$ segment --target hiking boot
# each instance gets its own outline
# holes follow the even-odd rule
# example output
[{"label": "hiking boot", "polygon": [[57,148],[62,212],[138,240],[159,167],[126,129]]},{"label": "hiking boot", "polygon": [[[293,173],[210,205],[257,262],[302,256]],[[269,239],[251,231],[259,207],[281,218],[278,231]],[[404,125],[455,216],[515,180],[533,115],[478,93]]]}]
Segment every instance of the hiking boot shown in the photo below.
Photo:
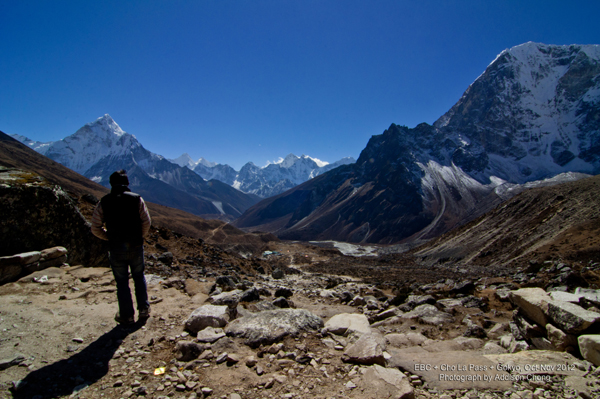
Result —
[{"label": "hiking boot", "polygon": [[150,307],[147,307],[149,308],[139,310],[139,319],[148,319],[150,315]]},{"label": "hiking boot", "polygon": [[135,323],[134,317],[132,316],[126,317],[122,317],[120,316],[120,312],[116,312],[118,313],[115,316],[115,321],[120,324],[123,325],[130,325]]}]

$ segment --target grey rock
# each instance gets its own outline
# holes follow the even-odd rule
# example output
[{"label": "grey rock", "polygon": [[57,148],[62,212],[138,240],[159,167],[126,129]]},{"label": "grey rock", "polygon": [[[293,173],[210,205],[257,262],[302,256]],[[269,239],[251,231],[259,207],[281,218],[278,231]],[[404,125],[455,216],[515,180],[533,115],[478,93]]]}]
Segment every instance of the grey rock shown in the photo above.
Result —
[{"label": "grey rock", "polygon": [[26,360],[25,356],[19,353],[17,353],[9,357],[2,359],[0,359],[0,370],[4,370],[8,368],[13,366],[18,365]]},{"label": "grey rock", "polygon": [[513,313],[513,320],[516,327],[519,331],[523,339],[530,339],[536,337],[543,337],[546,333],[545,328],[532,322],[524,315],[520,311],[516,311],[518,312]]},{"label": "grey rock", "polygon": [[[497,354],[483,355],[488,359],[494,362],[495,365],[508,365],[512,366],[512,374],[528,375],[529,374],[542,372],[549,375],[566,375],[583,376],[585,372],[576,367],[576,364],[580,362],[577,358],[570,354],[562,352],[543,350],[532,350],[530,351],[522,351],[517,353]],[[532,370],[532,365],[538,367],[538,370]],[[545,370],[541,370],[541,366],[544,366]],[[555,367],[560,364],[563,367]]]},{"label": "grey rock", "polygon": [[282,297],[278,297],[278,298],[272,301],[272,305],[273,305],[278,308],[291,308],[290,303],[286,298]]},{"label": "grey rock", "polygon": [[580,351],[584,359],[592,363],[596,366],[600,366],[600,334],[591,334],[587,335],[582,335],[578,337],[578,342]]},{"label": "grey rock", "polygon": [[422,344],[429,339],[420,333],[411,333],[393,333],[385,335],[384,338],[387,347],[389,345],[399,348],[413,346],[417,346]]},{"label": "grey rock", "polygon": [[483,354],[502,354],[507,352],[508,351],[501,346],[495,343],[491,342],[488,342],[484,345],[483,350]]},{"label": "grey rock", "polygon": [[541,326],[545,326],[548,321],[547,315],[548,309],[548,304],[552,299],[546,292],[546,291],[540,288],[524,288],[510,292],[509,297],[510,301],[515,305],[530,319]]},{"label": "grey rock", "polygon": [[196,338],[198,342],[205,343],[212,343],[226,336],[226,335],[222,328],[214,328],[210,326],[199,331]]},{"label": "grey rock", "polygon": [[239,297],[239,301],[242,302],[255,302],[260,301],[260,295],[258,290],[255,286],[241,293]]},{"label": "grey rock", "polygon": [[505,323],[496,323],[487,333],[488,338],[496,339],[498,338],[506,332],[509,326]]},{"label": "grey rock", "polygon": [[569,351],[568,348],[576,348],[578,344],[576,335],[568,334],[553,325],[549,323],[546,325],[547,337],[548,339],[556,350],[563,351]]},{"label": "grey rock", "polygon": [[[429,352],[421,348],[418,352],[413,348],[398,349],[392,348],[386,348],[391,356],[386,363],[387,368],[399,368],[403,370],[409,370],[413,374],[417,375],[431,387],[442,390],[457,389],[510,389],[512,385],[509,378],[510,374],[503,370],[496,370],[497,363],[484,356],[473,352],[456,351]],[[448,365],[447,370],[441,370],[439,365]],[[484,377],[489,380],[484,381]]]},{"label": "grey rock", "polygon": [[371,328],[368,319],[364,314],[343,313],[332,316],[326,323],[323,330],[324,334],[329,332],[333,334],[345,336],[351,334],[367,334],[371,333]]},{"label": "grey rock", "polygon": [[208,302],[214,305],[219,306],[225,305],[231,308],[235,308],[238,304],[243,291],[237,289],[232,291],[224,292],[214,295],[208,298]]},{"label": "grey rock", "polygon": [[413,310],[398,317],[405,319],[415,319],[425,324],[438,325],[451,322],[454,320],[452,316],[445,312],[439,311],[435,306],[428,304],[424,304],[414,308]]},{"label": "grey rock", "polygon": [[580,295],[584,297],[586,299],[595,304],[597,305],[595,306],[600,306],[600,289],[591,289],[581,288],[579,287],[575,289],[575,295]]},{"label": "grey rock", "polygon": [[552,299],[557,301],[568,302],[576,304],[579,304],[580,300],[583,296],[582,295],[572,294],[567,292],[557,291],[553,291],[549,293],[549,294]]},{"label": "grey rock", "polygon": [[312,331],[317,330],[323,327],[323,320],[319,317],[308,311],[303,309],[278,309],[251,314],[235,320],[229,323],[225,329],[227,335],[244,339],[247,345],[254,346],[276,342],[289,335],[294,336],[304,331]]},{"label": "grey rock", "polygon": [[548,303],[548,315],[554,322],[554,324],[567,333],[572,334],[580,333],[584,331],[593,324],[600,321],[600,313],[590,311],[586,310],[579,306],[568,302],[562,302],[553,300]]},{"label": "grey rock", "polygon": [[373,397],[382,398],[409,399],[414,398],[414,389],[404,374],[397,369],[382,367],[376,364],[367,369],[362,377],[360,386],[364,389],[369,391],[374,390]]},{"label": "grey rock", "polygon": [[277,267],[274,271],[273,269],[272,275],[271,273],[272,278],[277,279],[282,279],[286,276],[285,275],[284,271],[278,268]]},{"label": "grey rock", "polygon": [[[51,248],[59,246],[65,248],[69,255],[69,263],[74,264],[83,264],[89,267],[109,267],[107,256],[108,245],[92,235],[89,224],[79,210],[77,205],[67,193],[60,188],[49,183],[44,179],[40,177],[39,184],[17,183],[11,182],[10,187],[0,184],[0,218],[5,226],[10,226],[10,234],[3,234],[3,238],[0,243],[0,254],[16,254]],[[29,176],[26,180],[31,181],[31,172],[22,172]]]},{"label": "grey rock", "polygon": [[366,365],[372,365],[374,364],[385,365],[385,359],[383,353],[384,344],[382,335],[376,334],[364,334],[353,344],[348,347],[343,353],[342,360],[346,362],[356,363]]},{"label": "grey rock", "polygon": [[191,333],[195,334],[199,331],[207,327],[224,327],[230,320],[229,308],[226,306],[203,305],[192,312],[185,323],[185,329]]}]

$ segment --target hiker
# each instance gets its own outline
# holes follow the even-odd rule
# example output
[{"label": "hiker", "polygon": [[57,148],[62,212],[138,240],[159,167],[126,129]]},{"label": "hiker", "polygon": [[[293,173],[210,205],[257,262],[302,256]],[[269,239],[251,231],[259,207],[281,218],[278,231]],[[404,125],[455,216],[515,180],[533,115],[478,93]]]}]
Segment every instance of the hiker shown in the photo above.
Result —
[{"label": "hiker", "polygon": [[119,324],[125,325],[134,323],[134,309],[129,284],[129,268],[134,282],[136,300],[140,321],[149,318],[150,309],[144,272],[144,262],[143,239],[150,229],[151,221],[145,202],[140,195],[133,193],[129,190],[129,181],[125,170],[120,170],[115,172],[110,176],[111,192],[103,197],[97,205],[93,213],[91,231],[96,237],[109,242],[109,259],[117,287],[117,295],[119,310],[114,318]]}]

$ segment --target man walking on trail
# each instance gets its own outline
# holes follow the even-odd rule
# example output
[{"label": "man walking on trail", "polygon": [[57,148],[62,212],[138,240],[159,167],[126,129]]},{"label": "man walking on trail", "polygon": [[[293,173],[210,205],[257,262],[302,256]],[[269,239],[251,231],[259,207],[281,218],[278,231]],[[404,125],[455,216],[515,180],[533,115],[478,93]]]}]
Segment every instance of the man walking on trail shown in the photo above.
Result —
[{"label": "man walking on trail", "polygon": [[128,176],[124,170],[114,172],[110,177],[111,192],[103,197],[97,205],[93,214],[91,231],[96,237],[109,242],[109,259],[117,287],[117,294],[119,309],[115,317],[116,322],[124,325],[134,323],[134,311],[129,282],[129,268],[134,282],[136,301],[140,319],[147,319],[150,313],[144,269],[143,237],[149,232],[151,220],[145,203],[141,196],[130,191]]}]

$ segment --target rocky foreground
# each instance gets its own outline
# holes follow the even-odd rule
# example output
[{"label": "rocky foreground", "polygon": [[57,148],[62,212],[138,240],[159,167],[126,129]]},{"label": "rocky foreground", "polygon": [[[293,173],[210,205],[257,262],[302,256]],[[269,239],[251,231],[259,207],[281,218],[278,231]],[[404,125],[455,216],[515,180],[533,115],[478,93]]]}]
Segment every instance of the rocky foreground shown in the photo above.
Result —
[{"label": "rocky foreground", "polygon": [[[0,397],[25,398],[75,397],[82,398],[381,398],[600,398],[600,290],[577,287],[598,276],[600,264],[567,264],[556,262],[530,265],[528,269],[493,277],[474,277],[466,273],[429,283],[370,284],[354,278],[307,271],[324,268],[325,263],[309,266],[296,261],[294,267],[269,268],[269,259],[262,259],[256,273],[246,273],[226,265],[222,268],[196,267],[193,274],[169,252],[148,254],[149,273],[147,277],[153,312],[149,320],[125,328],[112,320],[117,309],[114,280],[109,269],[67,265],[46,268],[0,287]],[[546,289],[536,286],[535,281],[546,281]],[[214,266],[220,264],[215,253]]]}]

